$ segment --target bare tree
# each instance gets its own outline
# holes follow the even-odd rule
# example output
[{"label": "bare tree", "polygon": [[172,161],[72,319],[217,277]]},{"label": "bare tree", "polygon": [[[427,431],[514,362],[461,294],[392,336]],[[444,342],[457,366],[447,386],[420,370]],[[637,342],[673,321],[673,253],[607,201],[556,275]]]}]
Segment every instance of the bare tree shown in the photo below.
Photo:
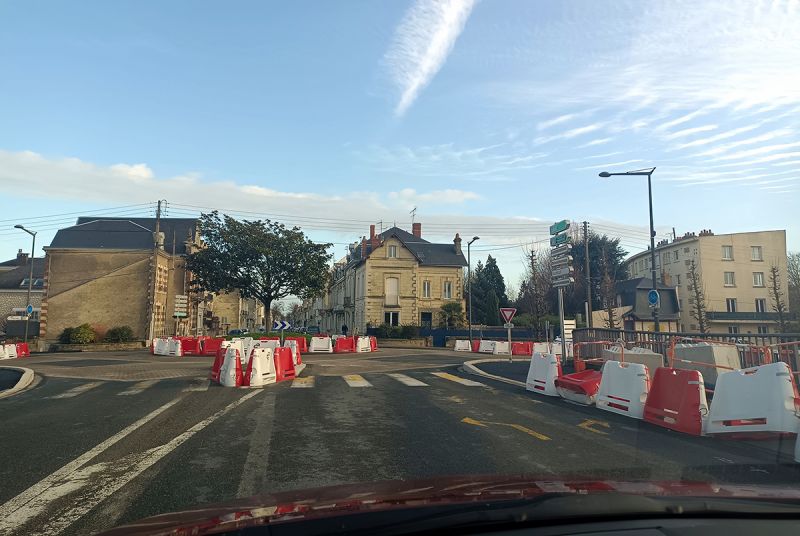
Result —
[{"label": "bare tree", "polygon": [[695,260],[691,259],[689,267],[687,287],[690,294],[690,316],[697,321],[700,333],[708,333],[707,316],[707,309],[705,297],[704,287],[702,283],[702,277]]},{"label": "bare tree", "polygon": [[606,310],[605,327],[609,329],[617,329],[617,321],[615,313],[616,291],[616,281],[611,272],[609,265],[607,256],[603,255],[601,259],[601,298],[603,306]]},{"label": "bare tree", "polygon": [[788,285],[788,310],[797,320],[800,315],[800,252],[795,252],[788,255],[787,263]]},{"label": "bare tree", "polygon": [[784,294],[782,290],[780,268],[774,264],[769,268],[769,292],[773,310],[777,313],[780,332],[785,334],[786,330],[786,318],[788,309]]}]

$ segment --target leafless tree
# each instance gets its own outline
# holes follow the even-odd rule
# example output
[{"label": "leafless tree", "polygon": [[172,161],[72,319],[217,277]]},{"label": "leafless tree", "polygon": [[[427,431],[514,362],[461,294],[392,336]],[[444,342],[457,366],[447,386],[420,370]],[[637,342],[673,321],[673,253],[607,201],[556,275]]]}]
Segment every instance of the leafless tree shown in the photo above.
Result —
[{"label": "leafless tree", "polygon": [[772,264],[769,269],[769,293],[773,310],[777,313],[780,332],[783,333],[787,332],[786,319],[788,309],[783,290],[782,290],[780,269],[777,265]]},{"label": "leafless tree", "polygon": [[708,333],[707,310],[704,288],[702,282],[702,277],[695,260],[693,258],[690,262],[688,275],[687,288],[690,294],[690,316],[697,321],[700,333]]},{"label": "leafless tree", "polygon": [[795,252],[788,255],[787,263],[788,285],[788,309],[795,317],[795,322],[800,314],[800,252]]},{"label": "leafless tree", "polygon": [[616,291],[616,281],[611,272],[608,261],[607,256],[603,255],[601,259],[601,268],[602,272],[601,279],[601,297],[603,305],[606,310],[605,327],[609,329],[617,329],[617,321],[615,313]]}]

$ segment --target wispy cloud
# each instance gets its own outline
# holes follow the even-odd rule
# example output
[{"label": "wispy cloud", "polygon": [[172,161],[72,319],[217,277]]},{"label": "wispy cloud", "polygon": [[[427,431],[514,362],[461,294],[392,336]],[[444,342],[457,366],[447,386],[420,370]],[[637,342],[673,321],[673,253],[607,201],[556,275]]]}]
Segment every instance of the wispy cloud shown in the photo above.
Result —
[{"label": "wispy cloud", "polygon": [[586,148],[603,144],[611,142],[615,138],[609,137],[601,138],[592,140],[582,145],[578,146],[578,148]]},{"label": "wispy cloud", "polygon": [[596,123],[574,128],[561,133],[549,136],[542,136],[534,139],[534,143],[538,145],[559,140],[570,139],[593,132],[600,130],[607,124],[603,122]]},{"label": "wispy cloud", "polygon": [[707,111],[703,109],[698,110],[694,111],[667,122],[659,124],[655,129],[657,131],[663,131],[668,130],[674,127],[688,122],[697,117],[707,113]]},{"label": "wispy cloud", "polygon": [[794,131],[788,128],[784,128],[769,132],[753,137],[724,144],[696,154],[694,156],[702,157],[707,156],[713,156],[727,152],[734,148],[746,145],[751,145],[774,139],[792,134]]},{"label": "wispy cloud", "polygon": [[704,132],[706,132],[717,129],[718,125],[711,124],[697,127],[694,127],[678,131],[665,135],[664,136],[665,139],[670,140],[681,138]]},{"label": "wispy cloud", "polygon": [[578,170],[601,169],[608,169],[621,166],[642,162],[644,160],[638,159],[634,159],[630,160],[622,161],[598,165],[588,166],[576,168]]},{"label": "wispy cloud", "polygon": [[394,81],[401,93],[399,101],[395,108],[395,115],[402,116],[413,103],[419,94],[431,81],[445,63],[473,8],[474,0],[419,0],[408,10],[396,31],[391,45],[384,59]]},{"label": "wispy cloud", "polygon": [[588,112],[584,112],[582,113],[571,113],[560,115],[551,119],[539,122],[537,125],[537,130],[542,130],[567,122],[577,119],[584,116],[588,115]]},{"label": "wispy cloud", "polygon": [[474,192],[456,189],[449,189],[422,193],[410,188],[406,188],[399,191],[394,191],[389,193],[389,198],[396,201],[402,205],[408,207],[426,203],[449,204],[461,204],[467,201],[482,199],[480,195]]},{"label": "wispy cloud", "polygon": [[791,143],[777,144],[765,146],[752,149],[739,151],[734,153],[725,155],[712,159],[712,161],[722,161],[743,159],[764,154],[792,148],[800,146],[800,142],[795,142]]}]

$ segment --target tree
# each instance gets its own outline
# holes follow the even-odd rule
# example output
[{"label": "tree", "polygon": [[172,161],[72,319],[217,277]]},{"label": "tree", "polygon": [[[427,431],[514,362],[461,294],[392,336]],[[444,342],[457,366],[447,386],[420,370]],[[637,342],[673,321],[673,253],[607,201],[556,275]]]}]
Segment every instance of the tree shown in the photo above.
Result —
[{"label": "tree", "polygon": [[[284,309],[280,302],[276,302],[272,304],[270,312],[270,317],[271,321],[278,321],[285,320]],[[270,322],[270,325],[266,326],[267,331],[271,330],[272,325]]]},{"label": "tree", "polygon": [[494,289],[489,289],[488,294],[487,294],[483,303],[482,313],[483,323],[490,326],[496,326],[501,324],[499,309],[500,307],[500,301]]},{"label": "tree", "polygon": [[697,321],[700,333],[707,333],[708,329],[707,322],[707,310],[704,291],[701,274],[695,261],[693,258],[690,262],[688,275],[687,288],[690,294],[689,300],[690,308],[690,316]]},{"label": "tree", "polygon": [[271,326],[270,312],[274,301],[293,295],[302,299],[315,296],[324,290],[328,275],[328,263],[332,256],[326,251],[332,244],[317,244],[308,239],[298,227],[287,228],[282,224],[268,220],[240,221],[226,215],[222,219],[216,210],[209,214],[202,214],[200,219],[201,249],[187,257],[187,267],[193,274],[195,287],[199,290],[217,293],[239,291],[242,297],[258,299],[264,306],[267,326]]},{"label": "tree", "polygon": [[556,294],[551,284],[550,254],[548,250],[538,252],[531,250],[526,252],[526,265],[525,272],[520,282],[520,289],[515,304],[521,313],[531,315],[533,328],[543,328],[543,317],[553,312],[551,296]]},{"label": "tree", "polygon": [[794,317],[795,321],[793,331],[800,331],[800,326],[798,326],[796,321],[800,318],[800,252],[796,252],[788,254],[787,264],[788,286],[788,307],[790,314]]},{"label": "tree", "polygon": [[457,327],[462,327],[467,324],[461,302],[449,302],[441,306],[439,313],[440,319],[439,325],[446,328]]},{"label": "tree", "polygon": [[[589,264],[591,279],[592,301],[592,310],[604,309],[602,286],[606,272],[609,274],[615,284],[618,280],[626,278],[624,264],[627,253],[620,245],[620,239],[590,232],[588,236]],[[565,289],[565,312],[569,315],[584,312],[587,295],[587,290],[585,264],[585,248],[582,238],[572,247],[573,262],[575,283]],[[602,266],[605,262],[607,267]]]},{"label": "tree", "polygon": [[617,325],[615,314],[616,290],[616,278],[612,276],[609,266],[607,256],[604,254],[601,264],[601,277],[600,296],[604,307],[606,311],[605,327],[611,329],[616,329]]},{"label": "tree", "polygon": [[509,302],[506,290],[506,284],[497,264],[496,260],[490,254],[480,273],[482,280],[482,284],[487,291],[490,289],[493,290],[501,306],[506,307]]},{"label": "tree", "polygon": [[773,310],[777,313],[780,332],[784,334],[787,330],[786,318],[788,310],[784,294],[782,289],[780,268],[774,264],[770,266],[768,279],[769,283],[769,293]]}]

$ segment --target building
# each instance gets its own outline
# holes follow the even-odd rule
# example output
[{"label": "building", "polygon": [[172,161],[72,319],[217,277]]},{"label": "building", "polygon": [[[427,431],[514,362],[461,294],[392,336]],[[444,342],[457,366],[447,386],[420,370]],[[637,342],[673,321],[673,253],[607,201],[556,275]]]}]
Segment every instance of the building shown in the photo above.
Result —
[{"label": "building", "polygon": [[[16,258],[0,263],[0,332],[16,337],[24,334],[24,320],[19,319],[26,315],[27,296],[31,266],[31,261],[28,254],[19,249]],[[33,308],[33,312],[29,320],[29,336],[33,337],[39,334],[39,320],[44,283],[44,258],[36,258],[32,260],[33,268],[33,281],[30,301]]]},{"label": "building", "polygon": [[[654,331],[654,325],[651,308],[648,301],[648,294],[652,287],[652,279],[641,277],[624,281],[617,282],[615,286],[616,298],[616,305],[614,309],[615,327],[619,329],[642,331]],[[661,331],[670,332],[679,331],[679,321],[680,317],[679,300],[676,287],[658,283],[657,289],[660,297],[659,322]],[[607,310],[592,311],[593,326],[598,328],[609,327]]]},{"label": "building", "polygon": [[463,269],[467,264],[461,248],[461,238],[457,234],[452,243],[436,244],[422,238],[422,225],[414,222],[411,234],[395,226],[377,235],[373,224],[370,228],[370,236],[350,245],[346,256],[334,264],[331,273],[331,280],[327,293],[307,306],[308,325],[319,325],[323,331],[338,332],[344,324],[352,331],[365,332],[366,328],[386,324],[394,326],[407,325],[430,326],[439,324],[438,312],[444,303],[459,302],[464,309],[463,283],[464,279]]},{"label": "building", "polygon": [[[667,285],[674,285],[678,291],[680,318],[679,330],[683,332],[695,332],[699,330],[698,322],[692,316],[694,300],[689,290],[690,268],[694,260],[700,286],[704,290],[709,333],[773,333],[779,331],[778,316],[773,310],[769,286],[769,273],[772,266],[778,266],[784,300],[788,300],[787,261],[786,238],[784,230],[762,231],[716,235],[708,229],[697,234],[688,233],[671,241],[661,241],[656,248],[656,269],[661,282]],[[630,278],[651,277],[649,250],[630,257],[626,262]]]}]

